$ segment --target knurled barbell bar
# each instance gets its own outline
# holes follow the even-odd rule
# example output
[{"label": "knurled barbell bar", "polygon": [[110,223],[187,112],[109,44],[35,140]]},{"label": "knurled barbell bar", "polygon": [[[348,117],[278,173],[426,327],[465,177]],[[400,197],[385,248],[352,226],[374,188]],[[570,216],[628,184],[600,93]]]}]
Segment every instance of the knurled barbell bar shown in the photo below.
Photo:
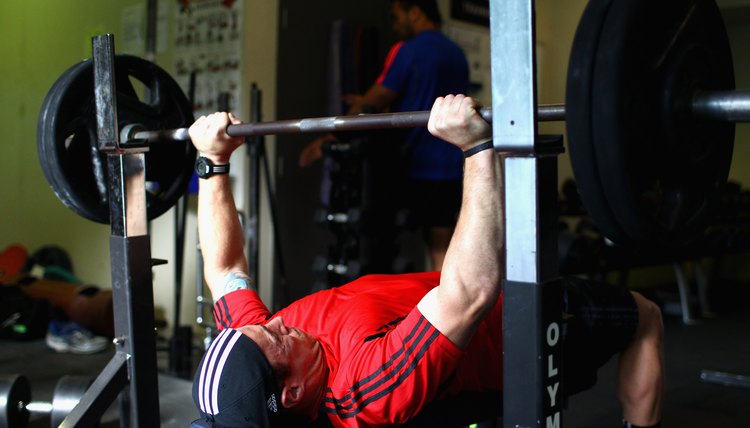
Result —
[{"label": "knurled barbell bar", "polygon": [[[566,120],[571,162],[583,202],[599,228],[611,240],[622,243],[680,245],[700,235],[709,222],[721,188],[727,179],[734,139],[734,122],[750,122],[750,91],[735,91],[731,53],[722,17],[713,0],[667,0],[655,3],[647,0],[590,0],[579,24],[570,55],[565,105],[539,105],[536,118],[540,121]],[[116,84],[121,146],[149,145],[146,157],[149,219],[166,211],[181,196],[191,176],[195,153],[186,130],[193,120],[187,99],[173,80],[157,66],[135,57],[117,56],[115,63]],[[39,156],[51,187],[65,204],[87,218],[104,223],[109,222],[104,154],[97,152],[92,67],[88,60],[66,72],[53,87],[43,105],[38,134]],[[429,111],[369,115],[326,117],[230,125],[226,131],[233,136],[366,130],[426,126]],[[140,80],[148,90],[143,101],[130,80]],[[491,109],[482,109],[481,115],[491,121]],[[174,140],[168,144],[151,144],[163,140]]]},{"label": "knurled barbell bar", "polygon": [[694,96],[692,104],[692,111],[696,116],[710,119],[734,122],[746,122],[750,121],[750,91],[744,90],[738,90],[734,91],[716,91],[708,93],[698,93]]},{"label": "knurled barbell bar", "polygon": [[[430,111],[412,111],[408,112],[369,114],[363,114],[351,116],[340,116],[309,118],[229,125],[226,132],[231,136],[236,137],[323,132],[338,132],[419,127],[425,127],[428,123]],[[158,141],[171,140],[178,141],[189,140],[188,129],[184,128],[169,130],[148,131],[137,125],[122,129],[119,142],[124,145],[131,143],[140,144],[151,141]],[[564,120],[565,110],[562,104],[538,106],[538,121],[557,121]],[[479,113],[488,122],[492,122],[492,113],[491,108],[481,108]]]},{"label": "knurled barbell bar", "polygon": [[[295,119],[230,125],[226,128],[229,136],[236,137],[324,132],[338,132],[419,127],[427,127],[430,111],[415,111],[411,112],[368,114]],[[750,90],[738,90],[697,93],[691,105],[692,114],[696,117],[733,122],[750,122]],[[137,124],[122,129],[119,143],[123,145],[164,141],[189,141],[188,128],[148,131]],[[565,104],[560,104],[538,105],[537,114],[537,121],[565,121]],[[492,108],[480,108],[479,113],[487,121],[492,123]]]}]

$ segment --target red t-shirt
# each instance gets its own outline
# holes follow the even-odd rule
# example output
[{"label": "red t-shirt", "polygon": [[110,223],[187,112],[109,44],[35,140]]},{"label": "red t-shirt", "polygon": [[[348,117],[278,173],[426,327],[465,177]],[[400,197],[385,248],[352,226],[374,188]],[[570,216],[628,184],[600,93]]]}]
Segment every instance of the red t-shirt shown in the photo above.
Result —
[{"label": "red t-shirt", "polygon": [[[304,330],[318,339],[325,351],[330,372],[322,409],[336,427],[385,426],[401,424],[416,415],[432,399],[467,391],[501,390],[502,386],[502,349],[501,302],[497,304],[490,316],[482,323],[467,349],[462,351],[431,325],[416,307],[420,299],[439,282],[439,272],[395,275],[369,275],[342,286],[321,291],[298,300],[275,314],[282,317],[286,325]],[[220,328],[239,327],[250,324],[264,324],[273,317],[254,291],[240,290],[225,295],[215,303],[215,318]]]},{"label": "red t-shirt", "polygon": [[380,75],[376,78],[376,83],[382,85],[394,61],[399,50],[403,44],[403,41],[399,41],[394,44],[390,49],[386,57],[384,67]]}]

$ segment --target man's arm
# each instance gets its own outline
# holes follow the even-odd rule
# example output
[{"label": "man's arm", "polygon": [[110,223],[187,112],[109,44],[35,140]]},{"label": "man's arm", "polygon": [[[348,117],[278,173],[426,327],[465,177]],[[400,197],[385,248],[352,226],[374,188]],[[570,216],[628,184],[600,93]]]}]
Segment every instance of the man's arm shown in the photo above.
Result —
[{"label": "man's arm", "polygon": [[[502,277],[504,270],[502,256],[504,245],[501,166],[494,148],[477,153],[465,159],[462,206],[457,224],[447,252],[441,276],[441,284],[426,295],[418,304],[419,311],[442,333],[458,346],[464,348],[470,341],[478,325],[495,305],[500,294]],[[489,140],[491,133],[490,125],[482,119],[476,111],[477,103],[471,98],[458,95],[437,99],[431,111],[428,128],[433,135],[450,142],[465,151]]]},{"label": "man's arm", "polygon": [[[244,253],[242,231],[232,192],[229,174],[220,174],[199,180],[198,215],[198,230],[204,266],[204,277],[215,301],[227,292],[239,288],[248,288],[252,286]],[[231,138],[226,133],[227,125],[241,123],[238,119],[226,113],[215,113],[200,118],[190,127],[189,132],[192,141],[201,156],[205,156],[217,164],[227,164],[233,151],[243,143],[243,138]]]},{"label": "man's arm", "polygon": [[376,112],[381,112],[392,105],[398,97],[398,93],[380,84],[375,83],[371,86],[365,94],[361,96],[355,95],[345,95],[344,100],[350,106],[347,112],[348,115],[356,115],[364,112],[365,107],[372,108]]}]

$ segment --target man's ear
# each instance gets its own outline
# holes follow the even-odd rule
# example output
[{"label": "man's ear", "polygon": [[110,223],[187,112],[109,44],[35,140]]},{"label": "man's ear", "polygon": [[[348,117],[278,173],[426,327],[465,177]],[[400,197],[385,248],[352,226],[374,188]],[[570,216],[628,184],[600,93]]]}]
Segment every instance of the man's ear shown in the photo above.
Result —
[{"label": "man's ear", "polygon": [[304,395],[304,386],[299,383],[285,383],[282,388],[281,395],[281,403],[284,408],[292,408],[298,404]]}]

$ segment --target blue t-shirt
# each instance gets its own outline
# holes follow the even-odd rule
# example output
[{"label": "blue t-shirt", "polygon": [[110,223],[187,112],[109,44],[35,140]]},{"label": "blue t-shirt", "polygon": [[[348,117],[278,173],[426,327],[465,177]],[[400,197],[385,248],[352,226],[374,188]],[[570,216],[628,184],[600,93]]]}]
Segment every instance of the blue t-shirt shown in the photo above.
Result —
[{"label": "blue t-shirt", "polygon": [[[468,90],[468,64],[463,51],[459,46],[438,31],[424,31],[411,38],[394,46],[389,54],[384,70],[377,82],[398,93],[399,97],[393,107],[393,111],[413,111],[430,110],[436,97],[451,94],[466,94]],[[426,128],[411,129],[406,140],[408,157],[407,166],[407,174],[413,178],[431,180],[461,180],[463,159],[460,149],[431,135]]]}]

